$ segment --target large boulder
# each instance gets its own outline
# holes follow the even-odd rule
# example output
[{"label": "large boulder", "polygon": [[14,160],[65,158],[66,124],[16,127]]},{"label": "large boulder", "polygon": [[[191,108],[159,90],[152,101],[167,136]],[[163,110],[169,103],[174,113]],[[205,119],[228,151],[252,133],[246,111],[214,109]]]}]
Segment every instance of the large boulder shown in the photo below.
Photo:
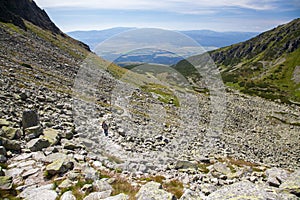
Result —
[{"label": "large boulder", "polygon": [[72,191],[68,191],[64,193],[63,194],[60,199],[61,200],[76,200],[76,198],[72,193]]},{"label": "large boulder", "polygon": [[185,161],[181,160],[183,161],[177,161],[175,165],[175,169],[196,169],[198,167],[197,162]]},{"label": "large boulder", "polygon": [[46,171],[48,174],[53,176],[54,175],[64,173],[68,171],[68,170],[73,168],[74,167],[74,163],[73,163],[69,161],[67,161],[63,159],[59,159],[46,166]]},{"label": "large boulder", "polygon": [[0,145],[4,146],[6,150],[19,151],[21,150],[21,145],[19,141],[11,140],[8,139],[3,137],[0,137],[0,143],[1,143]]},{"label": "large boulder", "polygon": [[267,181],[270,186],[280,187],[279,186],[280,184],[286,180],[287,180],[288,177],[290,173],[286,170],[278,168],[272,168],[267,170],[266,169]]},{"label": "large boulder", "polygon": [[163,190],[161,184],[156,182],[155,182],[151,181],[153,182],[149,182],[141,187],[139,191],[136,195],[136,199],[139,200],[172,200],[176,199],[173,195]]},{"label": "large boulder", "polygon": [[110,196],[111,195],[111,191],[106,191],[102,192],[93,192],[91,193],[82,200],[97,200],[106,198]]},{"label": "large boulder", "polygon": [[28,142],[27,145],[28,149],[29,149],[33,152],[39,151],[50,146],[50,144],[48,140],[41,138],[38,138],[34,139]]},{"label": "large boulder", "polygon": [[23,110],[22,119],[22,125],[23,129],[25,129],[31,127],[40,125],[39,124],[39,118],[37,112],[34,110],[25,110],[24,112]]},{"label": "large boulder", "polygon": [[107,191],[112,191],[113,189],[111,185],[109,185],[107,181],[103,180],[97,180],[93,182],[92,187],[93,185],[93,190],[98,192]]},{"label": "large boulder", "polygon": [[37,187],[29,187],[22,191],[18,196],[25,200],[56,200],[58,196],[58,194],[52,189],[54,189],[53,184],[49,184],[51,185],[47,185],[36,188]]},{"label": "large boulder", "polygon": [[45,129],[43,132],[43,135],[45,136],[41,137],[49,141],[50,145],[55,145],[59,142],[61,135],[62,134],[58,131],[54,129],[48,128],[49,129]]},{"label": "large boulder", "polygon": [[28,141],[35,138],[39,137],[43,132],[43,130],[41,126],[39,124],[38,126],[34,126],[24,129],[25,140],[26,139]]},{"label": "large boulder", "polygon": [[12,187],[12,177],[8,176],[0,176],[0,191],[3,190],[10,190]]},{"label": "large boulder", "polygon": [[[238,182],[228,186],[224,186],[220,189],[208,195],[207,200],[221,200],[219,199],[226,200],[238,199],[257,200],[274,199],[274,196],[273,194],[270,194],[265,191],[263,187],[256,185],[249,181],[242,181]],[[279,198],[275,198],[276,199],[278,199]]]},{"label": "large boulder", "polygon": [[279,187],[281,189],[288,192],[299,196],[300,194],[300,170],[298,170],[296,171],[289,176],[289,178],[287,178],[287,180],[282,183]]},{"label": "large boulder", "polygon": [[0,133],[0,136],[4,137],[11,140],[20,138],[21,136],[21,131],[20,129],[4,126],[3,126]]}]

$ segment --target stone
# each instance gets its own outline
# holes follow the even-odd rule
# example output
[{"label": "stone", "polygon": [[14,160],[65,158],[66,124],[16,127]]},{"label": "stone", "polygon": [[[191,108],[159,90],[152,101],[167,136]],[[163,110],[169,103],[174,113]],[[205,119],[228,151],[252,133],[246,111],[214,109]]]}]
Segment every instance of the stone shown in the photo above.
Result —
[{"label": "stone", "polygon": [[222,187],[218,190],[208,195],[207,200],[221,200],[219,199],[226,200],[238,199],[257,200],[274,199],[274,195],[272,194],[267,193],[265,189],[262,186],[254,184],[249,181],[241,181],[231,185]]},{"label": "stone", "polygon": [[27,171],[22,174],[22,177],[25,179],[30,176],[34,174],[35,174],[41,170],[38,168],[34,168],[32,169],[31,169]]},{"label": "stone", "polygon": [[121,193],[122,194],[119,194],[115,196],[111,196],[104,199],[105,200],[128,200],[129,198],[129,196],[125,194]]},{"label": "stone", "polygon": [[43,160],[44,163],[48,163],[49,164],[59,159],[64,160],[64,162],[67,158],[67,155],[62,153],[58,153],[60,152],[56,153],[53,153],[45,157]]},{"label": "stone", "polygon": [[23,129],[25,129],[31,127],[40,125],[39,124],[39,118],[37,112],[34,110],[25,110],[24,112],[23,110],[22,119],[22,125]]},{"label": "stone", "polygon": [[266,170],[266,172],[265,173],[267,177],[267,182],[270,186],[279,187],[279,185],[287,179],[289,175],[289,172],[283,169],[277,168],[273,168]]},{"label": "stone", "polygon": [[30,151],[34,152],[39,151],[40,151],[44,148],[46,148],[50,146],[50,144],[48,140],[41,138],[38,138],[30,140],[27,144],[27,148],[31,150]]},{"label": "stone", "polygon": [[82,200],[97,200],[106,198],[110,196],[111,195],[111,191],[106,191],[102,192],[93,192],[91,193]]},{"label": "stone", "polygon": [[112,186],[108,184],[108,182],[104,180],[97,180],[92,183],[93,189],[95,191],[99,192],[106,191],[110,190],[111,191],[113,190]]},{"label": "stone", "polygon": [[5,119],[0,119],[0,127],[5,126],[10,126],[10,122]]},{"label": "stone", "polygon": [[300,171],[298,168],[298,170],[292,173],[279,187],[281,189],[292,194],[298,195],[299,197],[300,193]]},{"label": "stone", "polygon": [[48,128],[44,130],[43,133],[43,137],[41,137],[49,141],[50,145],[55,145],[59,142],[61,133],[60,132],[56,130],[51,128]]},{"label": "stone", "polygon": [[8,176],[0,176],[0,191],[3,190],[10,190],[12,187],[12,177]]},{"label": "stone", "polygon": [[68,170],[64,167],[64,161],[63,159],[59,159],[46,166],[46,171],[49,175],[53,175],[65,172],[66,171]]},{"label": "stone", "polygon": [[1,166],[0,167],[0,176],[5,176],[5,174]]},{"label": "stone", "polygon": [[19,196],[25,200],[56,200],[58,196],[58,194],[53,190],[53,184],[49,184],[51,185],[47,185],[36,188],[37,187],[31,187],[27,188],[20,193]]},{"label": "stone", "polygon": [[126,136],[125,131],[123,128],[118,128],[117,133],[118,131],[119,135],[123,136],[124,138]]},{"label": "stone", "polygon": [[21,146],[19,141],[11,140],[1,137],[0,138],[0,142],[2,142],[2,146],[4,146],[6,150],[19,151],[21,150]]},{"label": "stone", "polygon": [[186,161],[177,161],[175,165],[175,169],[196,169],[198,167],[196,162]]},{"label": "stone", "polygon": [[3,126],[1,130],[0,136],[4,137],[11,140],[15,139],[19,139],[21,136],[21,130],[17,128],[7,127],[8,126]]},{"label": "stone", "polygon": [[60,198],[60,200],[76,200],[76,198],[72,193],[72,191],[68,191],[64,193],[63,194]]},{"label": "stone", "polygon": [[37,126],[35,126],[24,129],[25,140],[26,139],[28,141],[35,138],[39,137],[43,132],[43,130],[41,126],[39,125]]},{"label": "stone", "polygon": [[5,163],[7,160],[6,156],[2,155],[0,155],[0,163]]},{"label": "stone", "polygon": [[81,192],[82,191],[85,193],[89,192],[87,193],[89,193],[93,191],[93,187],[92,184],[86,184],[81,188]]},{"label": "stone", "polygon": [[202,200],[204,199],[200,196],[203,196],[203,194],[201,195],[200,193],[187,189],[184,193],[180,198],[179,200]]},{"label": "stone", "polygon": [[61,142],[64,149],[73,150],[82,148],[82,146],[74,143],[66,139],[62,139]]},{"label": "stone", "polygon": [[0,146],[0,155],[6,156],[7,154],[7,152],[4,146]]},{"label": "stone", "polygon": [[139,200],[150,200],[148,199],[155,200],[163,200],[161,199],[167,200],[171,200],[176,199],[172,194],[167,192],[163,190],[161,184],[156,182],[151,181],[142,186],[139,191],[136,195],[136,199]]},{"label": "stone", "polygon": [[208,195],[212,193],[217,190],[217,187],[211,184],[205,183],[204,183],[200,185],[201,192],[205,194],[206,195]]},{"label": "stone", "polygon": [[22,125],[23,129],[29,128],[30,127],[39,125],[39,118],[37,112],[34,110],[25,110],[24,112],[23,110],[22,119]]},{"label": "stone", "polygon": [[225,164],[218,162],[214,164],[213,167],[214,170],[222,174],[227,175],[231,173],[231,171],[229,167]]},{"label": "stone", "polygon": [[90,167],[87,167],[83,169],[83,172],[85,180],[88,180],[86,181],[90,180],[95,181],[99,179],[99,174],[95,169]]},{"label": "stone", "polygon": [[61,181],[61,185],[60,183],[58,187],[60,189],[65,189],[69,188],[75,184],[71,181],[72,180],[66,179],[62,182]]}]

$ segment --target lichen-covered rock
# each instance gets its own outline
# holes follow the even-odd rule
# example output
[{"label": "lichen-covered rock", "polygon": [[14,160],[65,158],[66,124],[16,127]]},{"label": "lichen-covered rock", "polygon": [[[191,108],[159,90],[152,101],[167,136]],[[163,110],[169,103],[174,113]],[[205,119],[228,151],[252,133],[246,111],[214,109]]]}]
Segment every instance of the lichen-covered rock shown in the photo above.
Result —
[{"label": "lichen-covered rock", "polygon": [[300,170],[298,170],[296,171],[289,176],[289,178],[287,178],[287,180],[280,185],[279,188],[285,191],[289,192],[293,194],[300,195]]},{"label": "lichen-covered rock", "polygon": [[8,126],[3,126],[0,133],[0,136],[4,137],[11,140],[20,138],[21,136],[21,130],[17,128],[7,127]]},{"label": "lichen-covered rock", "polygon": [[72,168],[72,165],[68,162],[63,159],[59,159],[46,166],[46,171],[49,175],[53,175],[63,173],[67,171],[68,169]]},{"label": "lichen-covered rock", "polygon": [[50,145],[55,145],[59,142],[60,138],[60,134],[61,136],[60,132],[54,129],[48,128],[49,129],[45,129],[43,132],[43,136],[44,134],[43,138],[49,141]]},{"label": "lichen-covered rock", "polygon": [[28,142],[27,145],[28,149],[29,149],[33,152],[39,151],[50,146],[50,144],[48,140],[41,138],[38,138],[34,139]]},{"label": "lichen-covered rock", "polygon": [[8,176],[0,176],[0,190],[10,190],[12,187],[12,177]]},{"label": "lichen-covered rock", "polygon": [[156,182],[154,182],[152,181],[142,186],[139,191],[136,195],[136,199],[139,200],[163,200],[161,199],[168,200],[172,200],[176,199],[172,194],[167,192],[163,190],[161,184]]}]

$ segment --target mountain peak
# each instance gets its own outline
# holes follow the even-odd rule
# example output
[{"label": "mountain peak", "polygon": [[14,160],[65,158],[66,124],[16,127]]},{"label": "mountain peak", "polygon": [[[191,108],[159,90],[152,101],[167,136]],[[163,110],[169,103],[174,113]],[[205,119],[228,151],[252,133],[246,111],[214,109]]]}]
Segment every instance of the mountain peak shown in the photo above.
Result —
[{"label": "mountain peak", "polygon": [[45,11],[39,8],[33,0],[3,0],[1,1],[0,2],[0,21],[11,23],[25,30],[27,29],[25,24],[23,20],[27,20],[35,25],[47,30],[48,30],[56,34],[62,34],[62,33],[58,27],[51,21],[49,17]]}]

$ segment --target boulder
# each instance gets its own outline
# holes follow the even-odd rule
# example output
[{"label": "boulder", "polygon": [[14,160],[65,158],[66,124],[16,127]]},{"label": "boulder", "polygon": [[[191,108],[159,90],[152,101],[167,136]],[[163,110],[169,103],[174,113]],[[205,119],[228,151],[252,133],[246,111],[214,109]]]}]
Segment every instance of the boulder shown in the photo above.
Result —
[{"label": "boulder", "polygon": [[54,175],[62,173],[64,173],[70,169],[72,169],[74,165],[72,162],[65,161],[64,159],[59,159],[46,166],[46,172],[50,175]]},{"label": "boulder", "polygon": [[37,138],[35,139],[34,139],[28,142],[27,145],[28,149],[33,152],[40,151],[44,148],[46,148],[50,146],[50,144],[48,140],[41,138]]},{"label": "boulder", "polygon": [[25,140],[26,139],[28,141],[30,140],[38,137],[42,134],[43,130],[41,126],[39,125],[37,126],[35,126],[24,129]]},{"label": "boulder", "polygon": [[173,195],[163,190],[161,184],[156,182],[151,181],[153,182],[149,182],[141,187],[139,191],[136,195],[136,199],[139,200],[163,200],[161,199],[168,200],[172,200],[176,199]]},{"label": "boulder", "polygon": [[186,161],[177,161],[175,165],[175,169],[195,169],[197,168],[197,164],[196,162]]},{"label": "boulder", "polygon": [[76,200],[76,198],[72,193],[72,191],[68,191],[64,193],[63,194],[60,198],[60,200]]},{"label": "boulder", "polygon": [[8,176],[0,176],[0,191],[3,190],[10,190],[12,187],[12,177]]},{"label": "boulder", "polygon": [[7,154],[7,152],[4,146],[0,146],[0,155],[6,156]]},{"label": "boulder", "polygon": [[59,184],[58,188],[61,189],[65,189],[69,188],[75,184],[71,181],[72,180],[66,179],[60,184]]},{"label": "boulder", "polygon": [[49,184],[51,185],[47,185],[36,188],[37,187],[31,187],[27,188],[20,193],[19,196],[20,197],[25,200],[56,200],[58,196],[58,194],[53,190],[53,184]]},{"label": "boulder", "polygon": [[19,139],[21,136],[21,130],[17,128],[7,127],[8,126],[3,126],[1,130],[0,136],[4,137],[11,140],[15,139]]},{"label": "boulder", "polygon": [[111,195],[111,191],[106,191],[102,192],[93,192],[91,193],[82,200],[97,200],[106,198],[110,196]]},{"label": "boulder", "polygon": [[266,169],[266,173],[265,171],[267,178],[268,176],[267,181],[270,186],[279,187],[279,185],[287,179],[289,175],[289,172],[286,170],[278,168],[272,168],[267,170]]},{"label": "boulder", "polygon": [[105,198],[104,200],[128,200],[129,198],[129,196],[125,194],[121,193],[122,194],[118,194],[118,195]]},{"label": "boulder", "polygon": [[[220,189],[208,195],[207,200],[221,200],[219,199],[226,200],[239,199],[243,199],[252,200],[250,199],[257,200],[274,199],[274,194],[271,194],[267,193],[265,189],[263,187],[254,184],[249,181],[241,181],[239,182],[238,182],[228,186],[224,186]],[[275,198],[275,199],[279,199],[277,198]]]},{"label": "boulder", "polygon": [[25,129],[31,127],[40,125],[39,124],[39,118],[37,112],[34,110],[25,110],[24,112],[23,110],[22,119],[22,125],[23,129]]},{"label": "boulder", "polygon": [[231,171],[229,167],[225,164],[218,162],[213,165],[213,170],[224,175],[227,175],[231,173]]},{"label": "boulder", "polygon": [[11,140],[1,137],[0,138],[0,142],[2,143],[1,145],[7,150],[17,151],[21,150],[21,145],[19,141]]},{"label": "boulder", "polygon": [[5,126],[10,126],[10,122],[5,119],[0,119],[0,127]]},{"label": "boulder", "polygon": [[92,187],[93,185],[93,190],[98,192],[107,191],[112,191],[113,189],[111,185],[109,185],[107,181],[103,180],[97,180],[93,182]]},{"label": "boulder", "polygon": [[7,160],[6,156],[2,155],[0,155],[0,163],[5,163]]},{"label": "boulder", "polygon": [[197,192],[189,190],[188,188],[184,193],[179,200],[201,200],[204,198],[201,198],[201,194]]},{"label": "boulder", "polygon": [[46,129],[43,131],[43,135],[45,136],[41,137],[49,141],[50,145],[55,145],[59,142],[60,138],[60,134],[61,136],[60,132],[54,129],[49,128],[47,129]]},{"label": "boulder", "polygon": [[300,171],[298,168],[298,170],[291,174],[279,187],[281,189],[285,191],[299,196],[300,194]]}]

